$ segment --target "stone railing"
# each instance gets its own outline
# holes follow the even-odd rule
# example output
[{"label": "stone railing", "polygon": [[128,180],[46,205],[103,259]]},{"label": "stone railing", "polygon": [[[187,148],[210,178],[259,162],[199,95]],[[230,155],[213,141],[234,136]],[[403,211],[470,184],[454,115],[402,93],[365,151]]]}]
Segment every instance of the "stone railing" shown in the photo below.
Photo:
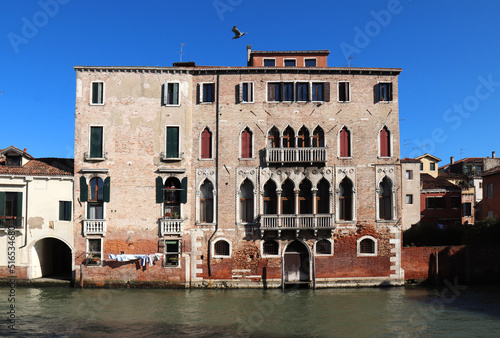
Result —
[{"label": "stone railing", "polygon": [[326,162],[327,156],[327,147],[309,147],[305,148],[266,148],[266,163],[303,163],[310,162],[308,163],[319,162]]},{"label": "stone railing", "polygon": [[168,219],[162,218],[158,221],[160,221],[160,234],[161,236],[174,234],[177,235],[181,235],[182,233],[182,226],[183,220],[181,219]]},{"label": "stone railing", "polygon": [[86,236],[90,234],[92,235],[96,234],[105,236],[106,234],[106,220],[102,220],[99,219],[95,220],[83,220],[83,232],[84,236]]}]

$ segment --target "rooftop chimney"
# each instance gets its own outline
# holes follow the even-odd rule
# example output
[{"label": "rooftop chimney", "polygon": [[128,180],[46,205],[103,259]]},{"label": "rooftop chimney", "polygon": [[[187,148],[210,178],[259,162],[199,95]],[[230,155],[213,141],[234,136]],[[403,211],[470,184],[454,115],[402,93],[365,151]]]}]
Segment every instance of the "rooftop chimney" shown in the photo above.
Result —
[{"label": "rooftop chimney", "polygon": [[450,158],[450,165],[453,165],[454,163],[454,158],[452,155]]},{"label": "rooftop chimney", "polygon": [[251,66],[250,61],[251,49],[251,45],[247,45],[247,66]]},{"label": "rooftop chimney", "polygon": [[495,158],[496,152],[494,151],[492,151],[492,158]]}]

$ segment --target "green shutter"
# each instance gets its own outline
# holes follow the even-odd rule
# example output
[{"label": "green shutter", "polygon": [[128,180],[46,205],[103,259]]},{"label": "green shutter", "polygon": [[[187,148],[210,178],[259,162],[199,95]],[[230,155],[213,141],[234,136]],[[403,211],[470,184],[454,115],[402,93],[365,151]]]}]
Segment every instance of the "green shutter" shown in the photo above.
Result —
[{"label": "green shutter", "polygon": [[17,202],[16,215],[18,218],[22,217],[22,207],[23,199],[22,197],[23,193],[21,192],[17,192]]},{"label": "green shutter", "polygon": [[164,199],[163,181],[162,177],[158,176],[156,179],[156,203],[163,203]]},{"label": "green shutter", "polygon": [[104,179],[103,196],[103,201],[105,202],[109,202],[110,200],[110,177],[106,177],[105,181]]},{"label": "green shutter", "polygon": [[101,158],[103,157],[102,150],[102,138],[103,134],[102,131],[102,127],[91,127],[90,144],[90,157],[93,158]]},{"label": "green shutter", "polygon": [[5,216],[5,205],[6,193],[4,192],[0,192],[0,216]]},{"label": "green shutter", "polygon": [[88,186],[86,180],[84,176],[81,176],[80,179],[80,201],[83,202],[87,202],[88,198]]},{"label": "green shutter", "polygon": [[64,220],[64,201],[59,201],[59,220]]},{"label": "green shutter", "polygon": [[173,100],[172,104],[177,105],[179,104],[179,84],[177,83],[173,83]]},{"label": "green shutter", "polygon": [[180,202],[185,204],[186,202],[187,204],[187,196],[188,182],[188,178],[186,177],[184,177],[181,182],[181,190],[182,188],[180,195]]},{"label": "green shutter", "polygon": [[169,158],[179,158],[179,128],[177,127],[167,127],[166,148],[166,157]]}]

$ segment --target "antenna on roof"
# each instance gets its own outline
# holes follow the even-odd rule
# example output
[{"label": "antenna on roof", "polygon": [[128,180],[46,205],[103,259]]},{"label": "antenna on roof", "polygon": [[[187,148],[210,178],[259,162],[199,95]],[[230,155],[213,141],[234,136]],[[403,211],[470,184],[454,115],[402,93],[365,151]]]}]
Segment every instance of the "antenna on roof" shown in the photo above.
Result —
[{"label": "antenna on roof", "polygon": [[462,156],[464,148],[461,148],[460,151],[460,157],[462,160]]},{"label": "antenna on roof", "polygon": [[347,67],[350,67],[351,65],[350,60],[355,58],[357,57],[349,56],[348,58],[348,62]]},{"label": "antenna on roof", "polygon": [[182,62],[183,47],[186,43],[181,43],[181,51],[177,53],[180,54],[180,62]]}]

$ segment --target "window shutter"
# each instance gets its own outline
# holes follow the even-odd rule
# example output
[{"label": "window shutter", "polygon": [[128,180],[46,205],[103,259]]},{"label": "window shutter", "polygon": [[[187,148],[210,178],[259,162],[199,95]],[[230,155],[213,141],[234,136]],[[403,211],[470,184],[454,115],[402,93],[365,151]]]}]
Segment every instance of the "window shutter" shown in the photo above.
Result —
[{"label": "window shutter", "polygon": [[163,181],[162,177],[158,176],[156,179],[156,203],[163,203],[164,201],[164,188]]},{"label": "window shutter", "polygon": [[17,218],[22,217],[22,205],[23,201],[22,197],[23,193],[21,192],[17,192],[17,199],[16,214]]},{"label": "window shutter", "polygon": [[173,83],[173,100],[172,104],[177,105],[179,104],[179,83]]},{"label": "window shutter", "polygon": [[4,216],[5,214],[5,205],[6,193],[4,192],[0,192],[0,216]]},{"label": "window shutter", "polygon": [[392,101],[393,95],[392,87],[392,83],[388,83],[387,86],[387,93],[388,97],[387,99],[388,101]]},{"label": "window shutter", "polygon": [[275,85],[273,84],[268,84],[268,101],[276,101],[275,92]]},{"label": "window shutter", "polygon": [[378,94],[379,89],[379,85],[378,84],[373,87],[374,103],[380,102],[379,101],[379,92]]},{"label": "window shutter", "polygon": [[109,202],[110,200],[110,177],[106,177],[105,181],[104,179],[103,194],[103,201],[105,202]]},{"label": "window shutter", "polygon": [[188,182],[188,178],[186,177],[184,177],[181,182],[181,190],[182,188],[180,195],[180,202],[184,204],[187,203],[187,196]]},{"label": "window shutter", "polygon": [[214,84],[210,84],[212,90],[211,91],[211,102],[215,102],[215,86]]},{"label": "window shutter", "polygon": [[64,220],[64,201],[59,201],[59,220]]},{"label": "window shutter", "polygon": [[279,84],[279,96],[278,100],[281,101],[285,100],[284,99],[284,83],[282,82],[280,83]]},{"label": "window shutter", "polygon": [[168,103],[168,85],[169,84],[165,83],[164,82],[162,91],[163,93],[163,105],[167,105]]},{"label": "window shutter", "polygon": [[254,101],[253,98],[253,83],[248,83],[248,100],[249,102],[253,102]]},{"label": "window shutter", "polygon": [[167,127],[166,153],[166,157],[169,158],[179,158],[179,128],[177,127]]},{"label": "window shutter", "polygon": [[80,179],[80,201],[83,202],[87,202],[88,198],[88,186],[86,180],[84,176],[81,176]]},{"label": "window shutter", "polygon": [[102,158],[102,127],[91,127],[90,143],[90,157],[93,158]]},{"label": "window shutter", "polygon": [[330,100],[330,82],[325,82],[324,85],[324,90],[323,97],[325,102],[329,102]]}]

